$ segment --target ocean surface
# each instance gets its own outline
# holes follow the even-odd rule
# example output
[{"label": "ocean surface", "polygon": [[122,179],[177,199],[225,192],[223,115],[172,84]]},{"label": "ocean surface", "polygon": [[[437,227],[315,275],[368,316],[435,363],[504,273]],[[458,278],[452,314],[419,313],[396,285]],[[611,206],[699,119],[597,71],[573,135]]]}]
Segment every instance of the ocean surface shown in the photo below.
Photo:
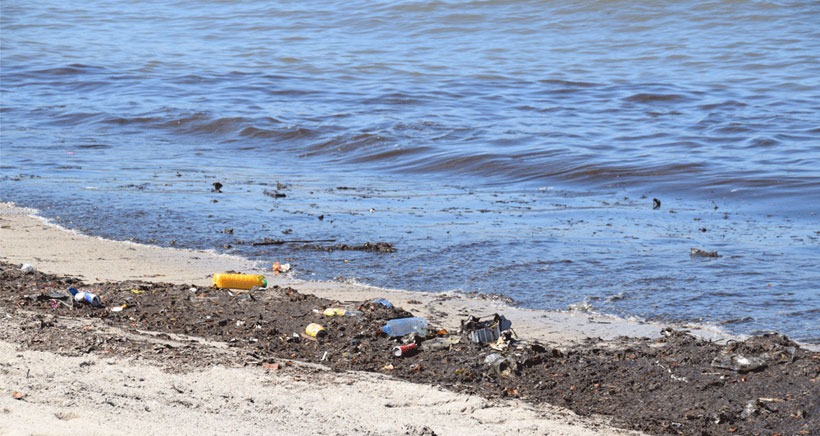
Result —
[{"label": "ocean surface", "polygon": [[[742,334],[776,330],[806,343],[820,343],[820,3],[809,1],[342,1],[102,1],[2,0],[0,24],[0,200],[38,209],[53,222],[91,235],[168,246],[211,249],[246,256],[264,263],[291,262],[296,278],[334,280],[413,290],[500,293],[529,308],[588,311],[683,324],[705,324]],[[369,242],[391,243],[395,252],[343,250]],[[690,248],[717,252],[719,257],[691,257]]]}]

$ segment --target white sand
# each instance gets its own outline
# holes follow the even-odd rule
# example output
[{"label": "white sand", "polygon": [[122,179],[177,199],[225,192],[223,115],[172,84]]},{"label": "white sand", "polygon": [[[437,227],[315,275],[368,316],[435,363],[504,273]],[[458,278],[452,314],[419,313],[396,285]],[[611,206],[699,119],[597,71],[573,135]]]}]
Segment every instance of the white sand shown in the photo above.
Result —
[{"label": "white sand", "polygon": [[[235,368],[220,367],[170,375],[153,362],[102,358],[97,356],[71,357],[45,352],[18,350],[15,344],[0,341],[0,434],[308,434],[410,434],[465,435],[548,434],[552,435],[633,434],[603,426],[600,420],[578,417],[568,411],[552,406],[535,407],[518,401],[487,400],[434,387],[395,380],[384,375],[358,372],[334,373],[308,365],[273,371],[254,366]],[[342,301],[360,301],[381,296],[448,329],[457,329],[460,320],[469,314],[482,315],[504,313],[520,336],[560,345],[588,337],[657,336],[661,327],[600,316],[569,314],[512,308],[496,301],[469,298],[458,294],[413,293],[334,283],[303,282],[261,270],[249,260],[206,252],[153,247],[78,235],[31,216],[32,211],[0,203],[0,259],[14,263],[28,263],[43,272],[73,275],[90,282],[131,279],[209,285],[211,273],[229,270],[264,273],[272,284],[290,285],[304,292]],[[9,327],[16,316],[0,311]],[[13,390],[26,395],[21,401],[12,398]]]}]

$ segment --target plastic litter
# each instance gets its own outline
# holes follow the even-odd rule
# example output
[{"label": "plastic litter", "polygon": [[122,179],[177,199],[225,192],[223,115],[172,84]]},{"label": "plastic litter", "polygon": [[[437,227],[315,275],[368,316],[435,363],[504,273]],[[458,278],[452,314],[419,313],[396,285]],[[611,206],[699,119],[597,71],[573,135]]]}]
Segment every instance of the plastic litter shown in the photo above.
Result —
[{"label": "plastic litter", "polygon": [[308,336],[316,338],[320,338],[328,334],[326,330],[322,325],[315,323],[311,323],[306,327],[305,332]]},{"label": "plastic litter", "polygon": [[437,351],[448,349],[453,345],[460,343],[461,340],[461,336],[449,336],[447,337],[440,337],[432,339],[425,341],[421,344],[421,350],[430,352]]},{"label": "plastic litter", "polygon": [[427,326],[428,324],[426,319],[419,317],[412,317],[406,318],[393,319],[387,322],[386,325],[382,327],[382,331],[390,337],[398,337],[407,335],[411,333],[417,333],[423,336],[427,334]]},{"label": "plastic litter", "polygon": [[267,282],[263,275],[241,274],[218,273],[213,275],[212,282],[213,286],[219,288],[241,289],[248,290],[254,287],[266,288]]},{"label": "plastic litter", "polygon": [[393,304],[389,301],[386,299],[382,298],[378,298],[378,299],[371,300],[371,303],[378,304],[383,306],[387,308],[392,308]]},{"label": "plastic litter", "polygon": [[338,316],[356,316],[361,315],[361,312],[356,310],[352,310],[344,308],[331,307],[324,310],[323,313],[324,315],[329,317]]},{"label": "plastic litter", "polygon": [[80,302],[84,302],[96,307],[101,305],[101,301],[100,297],[93,293],[89,291],[80,291],[73,287],[68,289],[75,301]]},{"label": "plastic litter", "polygon": [[711,365],[713,367],[728,369],[742,373],[755,371],[764,368],[769,365],[767,358],[763,356],[744,356],[740,354],[733,354],[721,353],[712,360]]},{"label": "plastic litter", "polygon": [[517,370],[517,364],[515,360],[510,357],[505,357],[496,353],[492,353],[485,358],[484,363],[488,365],[492,369],[495,374],[503,376],[512,376]]},{"label": "plastic litter", "polygon": [[29,274],[34,272],[37,270],[30,264],[23,264],[21,267],[21,271],[26,274]]},{"label": "plastic litter", "polygon": [[291,265],[288,263],[282,264],[279,262],[275,262],[272,266],[272,270],[276,273],[284,273],[288,272],[291,268]]}]

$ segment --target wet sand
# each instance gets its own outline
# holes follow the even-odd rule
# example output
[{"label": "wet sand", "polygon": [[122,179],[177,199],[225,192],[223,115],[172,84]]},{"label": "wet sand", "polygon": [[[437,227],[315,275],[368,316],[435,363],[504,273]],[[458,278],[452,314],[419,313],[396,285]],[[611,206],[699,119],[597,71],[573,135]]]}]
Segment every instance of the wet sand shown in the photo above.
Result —
[{"label": "wet sand", "polygon": [[[340,284],[299,282],[239,259],[202,252],[163,249],[75,235],[28,216],[29,211],[4,205],[0,209],[4,293],[14,297],[0,306],[6,321],[2,332],[3,384],[12,388],[1,399],[0,429],[13,434],[148,433],[167,431],[182,434],[230,430],[235,433],[346,434],[626,434],[605,423],[659,434],[766,429],[772,424],[799,433],[815,426],[817,357],[778,335],[756,342],[723,346],[727,339],[708,331],[697,332],[714,342],[655,326],[598,316],[541,312],[511,307],[491,297],[411,293]],[[455,332],[466,315],[505,314],[521,340],[504,354],[515,356],[522,367],[513,374],[489,374],[484,365],[468,363],[489,354],[486,346],[462,344],[440,353],[422,353],[410,360],[390,357],[391,340],[369,330],[405,310],[426,317],[435,325]],[[117,313],[88,307],[66,309],[37,296],[37,292],[95,283],[110,308],[124,300],[136,308]],[[361,317],[326,320],[332,334],[320,341],[286,338],[315,315],[310,308],[352,304],[364,310]],[[238,293],[209,288],[211,273],[228,270],[265,273],[272,285],[265,291]],[[748,374],[714,367],[714,359],[738,350],[769,355],[771,370]],[[642,401],[688,407],[676,422],[676,410],[647,414],[644,407],[623,407]],[[360,303],[381,296],[402,308],[393,313],[369,309]],[[761,419],[738,418],[750,394],[756,396],[750,412]],[[26,274],[18,270],[20,262],[34,264],[38,272]],[[785,379],[795,392],[776,392],[776,386]],[[663,395],[679,386],[678,404]],[[725,408],[714,417],[713,403]],[[796,415],[785,427],[781,418]],[[755,385],[755,391],[734,388]]]}]

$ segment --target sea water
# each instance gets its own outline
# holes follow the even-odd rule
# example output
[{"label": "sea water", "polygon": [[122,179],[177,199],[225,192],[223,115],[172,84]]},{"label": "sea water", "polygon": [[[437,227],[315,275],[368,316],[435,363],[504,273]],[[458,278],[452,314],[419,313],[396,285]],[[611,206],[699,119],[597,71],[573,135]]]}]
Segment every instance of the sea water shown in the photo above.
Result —
[{"label": "sea water", "polygon": [[[777,330],[805,342],[820,343],[820,38],[820,4],[802,1],[566,2],[544,1],[219,1],[63,2],[45,1],[2,1],[0,44],[0,199],[35,208],[57,223],[92,235],[171,246],[214,249],[268,262],[290,262],[297,278],[350,281],[410,290],[484,292],[504,295],[527,307],[561,310],[587,310],[665,322],[715,324],[737,334]],[[341,250],[368,242],[390,242],[395,252]],[[718,252],[719,257],[690,257],[691,247]]]}]

